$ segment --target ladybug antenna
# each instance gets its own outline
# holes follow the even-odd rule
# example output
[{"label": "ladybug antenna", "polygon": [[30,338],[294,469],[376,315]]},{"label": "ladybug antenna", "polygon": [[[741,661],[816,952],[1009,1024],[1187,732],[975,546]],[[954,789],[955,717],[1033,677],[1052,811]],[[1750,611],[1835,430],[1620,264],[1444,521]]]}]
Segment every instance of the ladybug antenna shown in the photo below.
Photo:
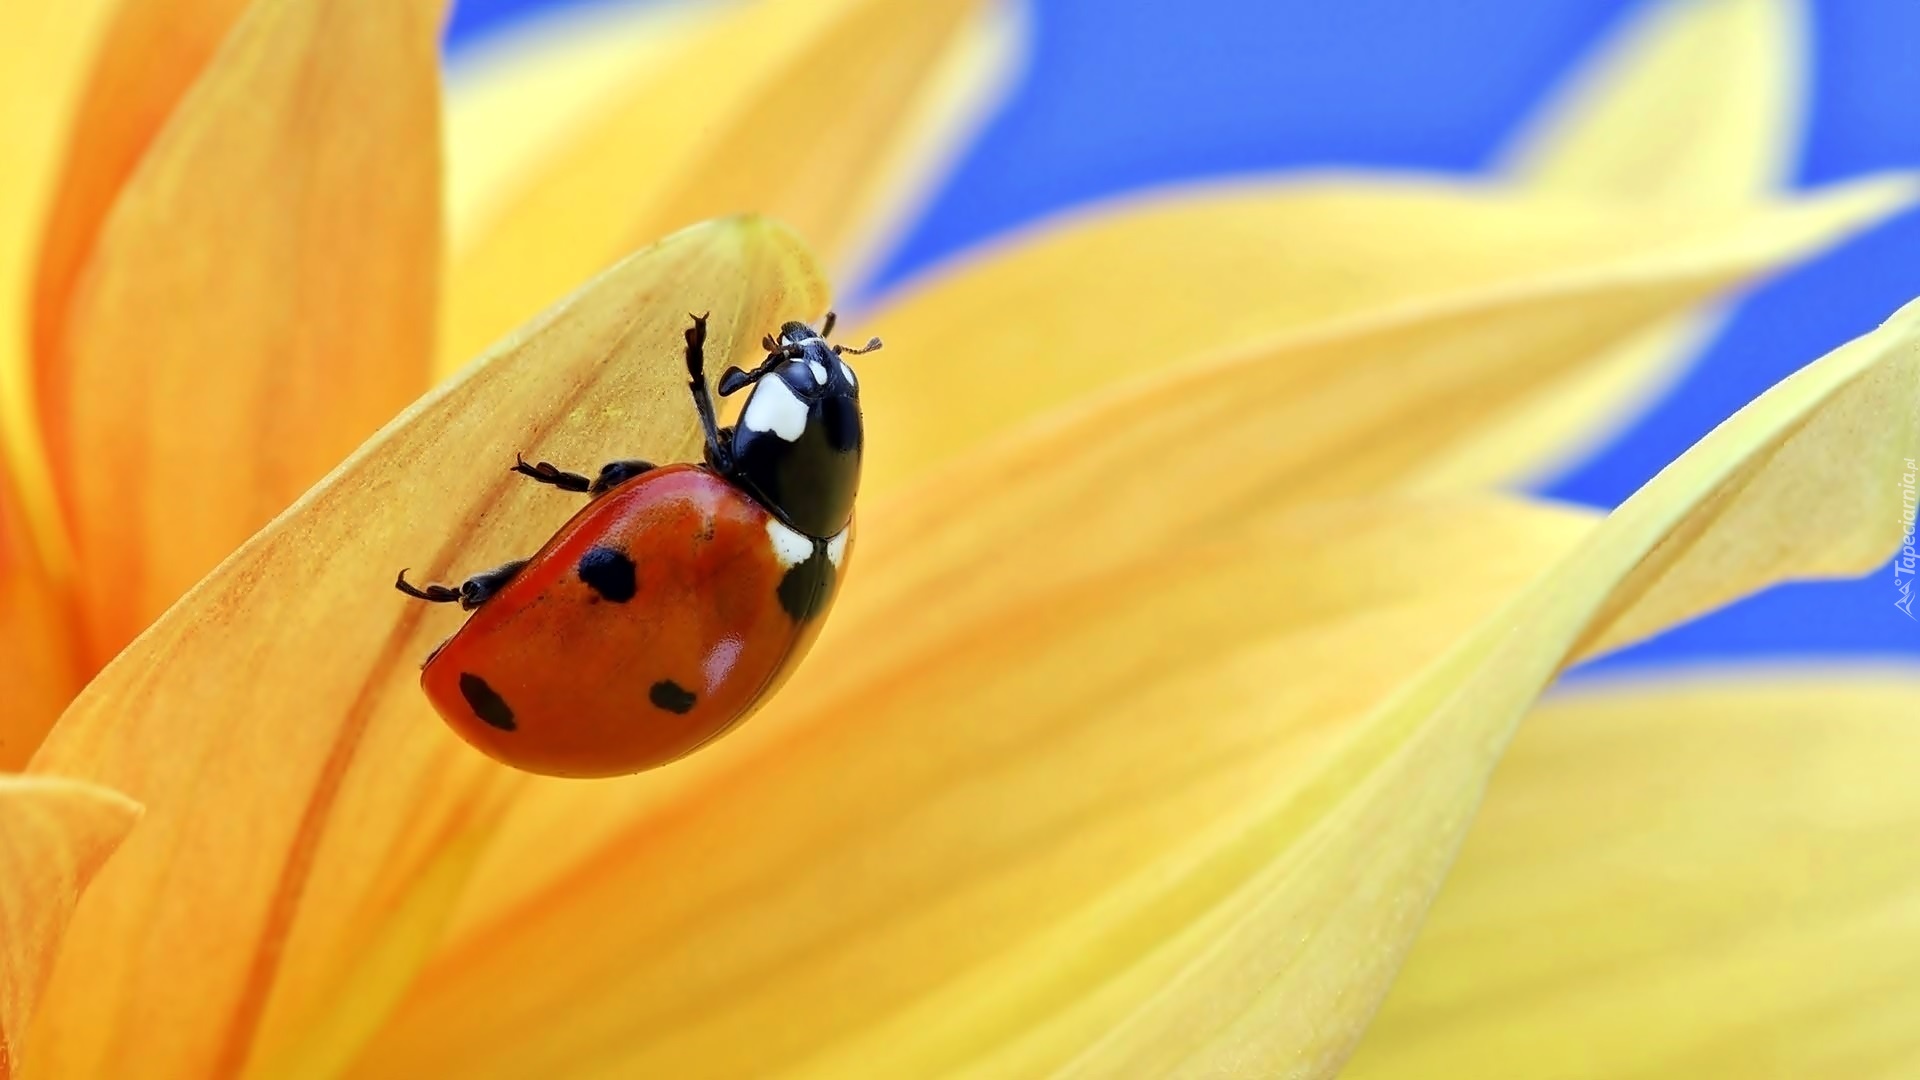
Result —
[{"label": "ladybug antenna", "polygon": [[836,324],[837,316],[836,312],[832,311],[828,311],[825,315],[822,327],[818,335],[823,339],[830,337]]},{"label": "ladybug antenna", "polygon": [[842,345],[833,345],[833,351],[838,355],[861,355],[875,351],[882,347],[882,341],[877,337],[872,337],[865,346],[858,348]]}]

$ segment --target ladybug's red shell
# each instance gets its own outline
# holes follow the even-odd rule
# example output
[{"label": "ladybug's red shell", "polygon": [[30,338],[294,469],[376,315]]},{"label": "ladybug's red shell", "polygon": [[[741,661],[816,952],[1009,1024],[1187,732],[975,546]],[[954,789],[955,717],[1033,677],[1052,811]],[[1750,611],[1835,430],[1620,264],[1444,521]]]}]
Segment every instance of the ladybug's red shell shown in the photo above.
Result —
[{"label": "ladybug's red shell", "polygon": [[830,540],[812,539],[788,527],[739,488],[699,465],[671,465],[646,472],[602,495],[573,518],[427,662],[421,682],[437,709],[464,739],[503,763],[534,772],[580,778],[624,774],[663,764],[693,751],[745,719],[800,661],[816,635],[846,562],[849,530]]}]

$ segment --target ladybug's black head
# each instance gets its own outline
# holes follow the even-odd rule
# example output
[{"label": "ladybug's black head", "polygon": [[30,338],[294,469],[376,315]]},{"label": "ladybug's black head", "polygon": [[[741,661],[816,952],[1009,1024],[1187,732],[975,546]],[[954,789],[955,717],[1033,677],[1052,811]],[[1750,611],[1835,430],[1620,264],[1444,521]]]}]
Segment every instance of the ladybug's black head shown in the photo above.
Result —
[{"label": "ladybug's black head", "polygon": [[730,434],[727,474],[788,525],[808,535],[829,540],[849,523],[859,476],[863,442],[857,378],[847,358],[879,347],[877,338],[858,350],[826,341],[835,321],[830,313],[820,333],[800,321],[785,322],[777,335],[766,338],[767,357],[753,372],[729,371],[721,380],[719,392],[726,396],[750,384],[753,388]]}]

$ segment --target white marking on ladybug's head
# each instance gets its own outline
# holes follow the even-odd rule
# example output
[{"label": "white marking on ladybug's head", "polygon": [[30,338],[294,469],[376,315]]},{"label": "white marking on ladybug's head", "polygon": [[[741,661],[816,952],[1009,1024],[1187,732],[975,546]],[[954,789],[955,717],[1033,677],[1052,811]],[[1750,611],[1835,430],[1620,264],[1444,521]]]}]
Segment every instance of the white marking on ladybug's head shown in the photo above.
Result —
[{"label": "white marking on ladybug's head", "polygon": [[849,385],[851,387],[857,388],[857,380],[850,365],[846,364],[842,359],[839,364],[842,375]]},{"label": "white marking on ladybug's head", "polygon": [[829,377],[826,367],[817,361],[809,360],[809,366],[816,384],[823,386],[827,384]]},{"label": "white marking on ladybug's head", "polygon": [[812,554],[813,542],[809,537],[787,526],[775,518],[768,517],[767,530],[775,558],[783,569],[795,566],[807,560]]},{"label": "white marking on ladybug's head", "polygon": [[741,417],[741,421],[750,431],[771,432],[784,441],[795,442],[804,434],[808,415],[808,406],[798,398],[782,377],[762,377],[756,384]]},{"label": "white marking on ladybug's head", "polygon": [[837,570],[841,567],[847,548],[850,531],[850,525],[827,542],[827,555],[830,563]]}]

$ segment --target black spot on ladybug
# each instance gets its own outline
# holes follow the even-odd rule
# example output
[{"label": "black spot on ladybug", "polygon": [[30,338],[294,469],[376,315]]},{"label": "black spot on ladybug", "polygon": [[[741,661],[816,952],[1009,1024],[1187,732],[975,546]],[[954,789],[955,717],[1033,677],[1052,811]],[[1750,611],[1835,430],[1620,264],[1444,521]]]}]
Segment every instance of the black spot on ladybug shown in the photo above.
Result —
[{"label": "black spot on ladybug", "polygon": [[468,673],[462,673],[459,679],[459,687],[463,696],[474,711],[477,717],[489,725],[504,731],[514,731],[516,726],[513,712],[496,691],[481,677]]},{"label": "black spot on ladybug", "polygon": [[803,623],[817,616],[826,606],[831,597],[835,582],[835,570],[827,555],[825,542],[815,540],[810,558],[789,568],[783,576],[777,588],[778,599],[784,611],[797,623]]},{"label": "black spot on ladybug", "polygon": [[677,714],[685,714],[693,708],[697,699],[695,694],[671,680],[662,680],[652,685],[649,692],[649,699],[655,707]]},{"label": "black spot on ladybug", "polygon": [[636,566],[625,553],[611,547],[595,546],[580,559],[578,570],[580,579],[606,600],[616,603],[625,603],[635,596],[637,589]]}]

